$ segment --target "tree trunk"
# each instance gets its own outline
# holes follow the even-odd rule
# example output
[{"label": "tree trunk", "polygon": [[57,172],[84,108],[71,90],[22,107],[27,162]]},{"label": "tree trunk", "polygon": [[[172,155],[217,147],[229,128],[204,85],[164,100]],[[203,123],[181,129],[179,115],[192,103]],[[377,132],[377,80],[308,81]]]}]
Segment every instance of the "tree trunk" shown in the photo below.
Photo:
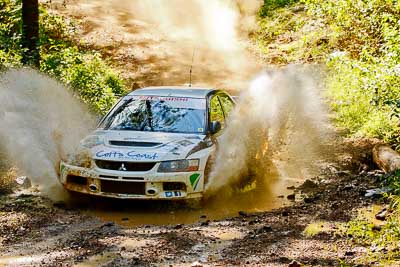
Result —
[{"label": "tree trunk", "polygon": [[386,172],[386,173],[395,171],[400,169],[400,154],[389,147],[391,146],[385,145],[376,145],[373,149],[373,159],[377,166],[381,169]]},{"label": "tree trunk", "polygon": [[22,0],[22,44],[25,51],[23,55],[22,63],[25,64],[33,65],[39,68],[40,66],[39,41],[39,8],[38,0]]}]

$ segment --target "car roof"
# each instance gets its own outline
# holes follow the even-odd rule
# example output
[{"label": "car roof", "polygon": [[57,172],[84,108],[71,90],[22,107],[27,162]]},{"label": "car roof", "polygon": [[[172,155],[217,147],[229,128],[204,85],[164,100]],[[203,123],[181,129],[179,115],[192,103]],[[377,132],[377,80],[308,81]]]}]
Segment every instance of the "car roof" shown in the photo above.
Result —
[{"label": "car roof", "polygon": [[138,89],[134,91],[129,94],[131,96],[135,95],[158,96],[165,96],[182,97],[201,98],[205,98],[209,94],[218,90],[211,88],[198,87],[178,86],[158,86],[156,87],[149,87]]}]

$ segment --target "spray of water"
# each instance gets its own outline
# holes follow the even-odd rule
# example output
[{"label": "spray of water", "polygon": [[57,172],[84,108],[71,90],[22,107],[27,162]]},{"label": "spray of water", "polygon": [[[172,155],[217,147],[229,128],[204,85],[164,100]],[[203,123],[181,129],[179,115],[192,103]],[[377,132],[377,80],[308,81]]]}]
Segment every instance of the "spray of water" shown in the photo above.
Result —
[{"label": "spray of water", "polygon": [[222,189],[233,189],[227,185],[243,185],[243,180],[250,179],[262,184],[271,179],[282,177],[294,177],[299,178],[311,176],[318,161],[323,158],[322,147],[323,141],[330,133],[325,110],[321,99],[316,72],[297,66],[290,66],[284,69],[268,71],[261,74],[252,81],[248,89],[240,94],[236,109],[231,117],[227,128],[219,143],[219,149],[216,158],[215,166],[207,189],[208,193],[213,194]]},{"label": "spray of water", "polygon": [[89,113],[71,93],[68,89],[52,79],[32,69],[20,69],[18,70],[10,70],[1,74],[0,79],[0,145],[9,160],[25,174],[31,178],[33,184],[38,186],[41,191],[53,199],[61,199],[63,191],[57,180],[58,164],[61,158],[65,158],[68,154],[73,152],[80,139],[86,135],[92,127],[94,122]]}]

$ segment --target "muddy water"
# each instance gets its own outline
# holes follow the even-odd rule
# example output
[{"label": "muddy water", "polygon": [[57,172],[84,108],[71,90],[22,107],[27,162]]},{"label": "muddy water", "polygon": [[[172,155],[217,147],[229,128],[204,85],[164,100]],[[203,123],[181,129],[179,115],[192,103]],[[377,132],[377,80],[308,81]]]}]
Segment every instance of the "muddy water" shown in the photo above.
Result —
[{"label": "muddy water", "polygon": [[255,186],[247,188],[245,192],[240,192],[228,195],[223,195],[215,196],[209,199],[204,203],[202,208],[190,208],[181,203],[162,201],[131,201],[103,198],[94,198],[81,199],[74,205],[80,209],[85,213],[96,216],[105,221],[111,221],[124,226],[149,225],[157,225],[188,224],[208,220],[222,219],[237,216],[239,211],[252,212],[266,211],[288,205],[292,203],[287,199],[287,195],[293,192],[287,188],[293,186],[298,186],[303,180],[303,178],[280,178],[278,179],[270,179],[270,183],[262,186]]}]

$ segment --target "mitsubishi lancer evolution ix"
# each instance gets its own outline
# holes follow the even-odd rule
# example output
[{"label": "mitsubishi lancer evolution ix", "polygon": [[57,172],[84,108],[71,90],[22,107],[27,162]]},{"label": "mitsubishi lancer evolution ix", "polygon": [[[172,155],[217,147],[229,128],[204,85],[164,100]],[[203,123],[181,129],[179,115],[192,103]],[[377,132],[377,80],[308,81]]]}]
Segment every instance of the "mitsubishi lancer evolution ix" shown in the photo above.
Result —
[{"label": "mitsubishi lancer evolution ix", "polygon": [[67,190],[81,193],[108,197],[128,199],[197,199],[202,197],[210,172],[212,157],[216,150],[216,143],[226,125],[225,121],[234,107],[234,102],[229,94],[223,91],[214,89],[185,87],[151,87],[136,90],[121,99],[100,122],[97,129],[81,141],[76,153],[60,163],[60,181]]}]

